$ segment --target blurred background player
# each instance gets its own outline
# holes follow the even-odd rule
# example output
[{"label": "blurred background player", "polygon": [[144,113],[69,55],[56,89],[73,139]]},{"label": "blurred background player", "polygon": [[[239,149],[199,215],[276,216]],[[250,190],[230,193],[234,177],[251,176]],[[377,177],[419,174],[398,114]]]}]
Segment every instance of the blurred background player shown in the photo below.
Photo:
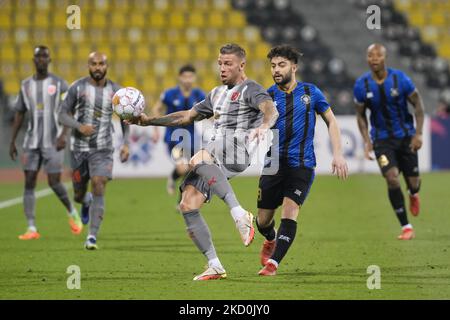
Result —
[{"label": "blurred background player", "polygon": [[[315,176],[314,171],[316,164],[313,141],[316,118],[316,113],[320,115],[327,125],[333,150],[332,172],[342,179],[347,177],[348,169],[347,164],[342,154],[339,128],[333,112],[321,91],[315,85],[297,81],[296,76],[298,61],[301,55],[296,49],[287,45],[280,45],[271,49],[267,56],[270,61],[272,76],[276,83],[267,90],[274,101],[279,113],[279,117],[274,127],[279,132],[279,141],[274,143],[279,161],[279,168],[276,174],[263,174],[260,178],[259,184],[258,213],[256,224],[259,231],[265,238],[261,253],[261,263],[264,267],[258,274],[264,276],[270,276],[275,275],[279,264],[294,241],[297,229],[297,219],[299,211],[309,192]],[[275,230],[275,222],[273,218],[276,210],[282,204],[281,222],[277,233]]]},{"label": "blurred background player", "polygon": [[[97,249],[97,236],[104,213],[104,194],[107,181],[112,179],[113,159],[113,153],[112,132],[113,128],[112,119],[113,109],[111,100],[115,92],[120,89],[119,85],[106,78],[108,65],[106,54],[94,52],[89,55],[88,63],[89,75],[74,82],[70,87],[59,114],[59,119],[62,124],[72,129],[71,150],[71,164],[73,172],[72,177],[75,196],[75,201],[89,208],[90,223],[88,236],[84,247],[90,250]],[[124,142],[120,153],[121,161],[125,162],[129,157],[128,144],[128,127],[122,125]],[[91,180],[92,204],[87,196],[87,189],[89,180]]]},{"label": "blurred background player", "polygon": [[[184,127],[177,126],[173,127],[167,127],[165,133],[164,138],[169,154],[175,163],[175,167],[168,178],[167,185],[167,192],[172,196],[175,192],[177,179],[184,176],[189,171],[188,163],[189,159],[195,154],[198,148],[198,143],[194,142],[199,138],[195,130],[194,123]],[[159,117],[165,114],[169,114],[174,112],[191,109],[193,105],[205,99],[205,94],[201,89],[193,87],[196,80],[196,71],[194,67],[188,64],[181,67],[179,71],[178,78],[179,85],[163,92],[160,99],[154,106],[155,116]],[[158,127],[154,127],[154,142],[156,143],[159,139],[159,131]]]},{"label": "blurred background player", "polygon": [[148,117],[144,114],[131,122],[141,125],[175,126],[186,125],[207,118],[214,117],[215,135],[210,143],[192,157],[189,164],[191,169],[181,186],[182,194],[182,200],[180,204],[180,210],[183,214],[189,235],[199,249],[208,258],[208,268],[193,280],[209,280],[225,278],[226,272],[217,256],[209,229],[199,211],[205,201],[210,199],[211,193],[215,194],[226,203],[229,208],[245,246],[250,245],[254,236],[253,215],[241,207],[228,180],[242,172],[249,166],[252,152],[257,151],[249,146],[250,142],[254,140],[260,141],[276,121],[278,114],[269,95],[264,88],[245,75],[246,55],[245,50],[236,44],[228,44],[221,47],[218,62],[222,84],[211,91],[204,100],[189,110],[176,112],[159,118]]},{"label": "blurred background player", "polygon": [[[402,172],[409,191],[410,205],[410,211],[415,216],[419,215],[420,207],[419,194],[420,182],[417,151],[422,147],[422,131],[424,119],[424,108],[421,96],[410,78],[402,71],[386,67],[386,48],[380,44],[371,44],[367,50],[367,61],[371,71],[358,78],[354,86],[354,93],[357,112],[358,126],[364,141],[364,150],[366,159],[374,160],[370,152],[374,151],[381,171],[387,183],[390,202],[402,227],[402,232],[397,239],[404,240],[411,240],[415,235],[412,225],[408,221],[399,175]],[[414,127],[414,120],[408,109],[408,100],[413,106],[415,111],[416,129]],[[371,129],[369,138],[366,109],[370,109],[370,119]]]},{"label": "blurred background player", "polygon": [[61,182],[61,173],[63,169],[65,137],[57,120],[57,116],[63,96],[66,92],[68,87],[66,81],[47,71],[51,61],[50,52],[46,46],[37,46],[34,50],[33,60],[36,73],[22,82],[16,108],[9,153],[12,160],[16,160],[18,152],[15,143],[18,133],[24,121],[25,113],[29,112],[28,128],[24,138],[22,160],[25,177],[25,184],[23,200],[25,214],[28,224],[28,229],[26,233],[18,237],[22,240],[38,239],[40,235],[37,230],[35,222],[35,189],[37,178],[41,165],[43,165],[48,177],[48,184],[63,204],[68,213],[70,226],[73,234],[79,234],[82,230],[82,225],[79,215],[69,198],[66,188]]}]

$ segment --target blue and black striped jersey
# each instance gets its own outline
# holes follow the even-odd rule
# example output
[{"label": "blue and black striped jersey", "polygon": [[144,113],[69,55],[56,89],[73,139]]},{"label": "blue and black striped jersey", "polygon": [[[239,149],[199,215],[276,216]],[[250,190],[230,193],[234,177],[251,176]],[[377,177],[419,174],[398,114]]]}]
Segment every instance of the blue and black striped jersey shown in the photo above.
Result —
[{"label": "blue and black striped jersey", "polygon": [[313,143],[316,118],[316,113],[325,113],[330,107],[330,106],[323,94],[315,85],[308,83],[304,83],[297,81],[297,86],[290,92],[281,91],[278,86],[274,85],[267,90],[274,101],[280,116],[272,129],[278,130],[279,140],[277,145],[275,141],[274,147],[278,148],[280,160],[280,165],[292,167],[300,167],[315,168],[316,162]]},{"label": "blue and black striped jersey", "polygon": [[414,92],[415,86],[411,79],[403,72],[399,70],[387,68],[388,75],[382,84],[378,84],[372,77],[370,71],[358,78],[354,86],[354,96],[357,103],[364,104],[370,111],[370,121],[371,127],[370,134],[373,141],[382,139],[395,138],[403,138],[407,136],[411,136],[415,134],[414,122],[413,117],[409,111],[407,98]]}]

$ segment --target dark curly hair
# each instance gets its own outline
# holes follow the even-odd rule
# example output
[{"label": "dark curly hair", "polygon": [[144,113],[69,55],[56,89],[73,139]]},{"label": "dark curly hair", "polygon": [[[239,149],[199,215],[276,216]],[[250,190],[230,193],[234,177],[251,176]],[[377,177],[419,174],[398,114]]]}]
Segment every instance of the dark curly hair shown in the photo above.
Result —
[{"label": "dark curly hair", "polygon": [[272,48],[271,49],[267,55],[267,58],[270,60],[275,57],[281,57],[285,58],[294,63],[297,64],[300,58],[303,54],[295,48],[289,45],[279,45]]}]

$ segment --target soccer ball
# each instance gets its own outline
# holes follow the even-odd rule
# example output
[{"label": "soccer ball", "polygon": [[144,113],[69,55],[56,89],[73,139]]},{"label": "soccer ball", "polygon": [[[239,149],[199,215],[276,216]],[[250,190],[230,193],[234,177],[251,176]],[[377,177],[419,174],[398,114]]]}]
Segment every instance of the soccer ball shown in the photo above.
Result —
[{"label": "soccer ball", "polygon": [[131,87],[126,87],[118,90],[114,95],[112,99],[112,104],[114,112],[123,120],[128,120],[139,116],[144,110],[145,106],[145,102],[144,98],[142,94],[138,89]]}]

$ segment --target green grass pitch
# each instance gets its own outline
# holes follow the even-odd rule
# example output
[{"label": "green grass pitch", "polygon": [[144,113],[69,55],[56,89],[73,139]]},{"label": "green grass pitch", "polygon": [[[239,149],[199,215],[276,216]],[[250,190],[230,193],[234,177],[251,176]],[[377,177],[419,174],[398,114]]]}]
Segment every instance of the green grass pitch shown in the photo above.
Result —
[{"label": "green grass pitch", "polygon": [[[194,275],[203,271],[205,261],[186,234],[183,218],[175,211],[175,199],[165,193],[165,179],[114,180],[107,186],[105,218],[98,239],[99,251],[86,251],[83,247],[86,231],[80,236],[71,235],[63,207],[53,194],[37,200],[37,224],[42,237],[36,241],[21,242],[16,237],[26,229],[21,204],[0,210],[0,299],[439,299],[450,299],[450,199],[449,190],[450,172],[424,174],[421,193],[422,209],[419,217],[409,217],[416,230],[416,239],[409,241],[396,241],[400,228],[388,201],[385,183],[380,175],[353,175],[344,183],[331,176],[317,176],[309,196],[300,213],[297,236],[276,277],[259,277],[259,253],[262,237],[257,233],[253,244],[247,248],[243,246],[231,217],[223,203],[217,198],[203,207],[202,212],[210,227],[218,254],[228,273],[228,279],[217,281],[193,282]],[[231,182],[243,206],[256,212],[257,178],[238,178]],[[68,290],[66,269],[71,265],[78,265],[81,270],[81,290]],[[22,183],[0,183],[0,202],[22,194]],[[369,275],[366,268],[371,265],[378,265],[381,271],[381,289],[368,290],[366,283]],[[38,189],[45,188],[46,184],[39,184]],[[280,221],[277,213],[277,227]]]}]

